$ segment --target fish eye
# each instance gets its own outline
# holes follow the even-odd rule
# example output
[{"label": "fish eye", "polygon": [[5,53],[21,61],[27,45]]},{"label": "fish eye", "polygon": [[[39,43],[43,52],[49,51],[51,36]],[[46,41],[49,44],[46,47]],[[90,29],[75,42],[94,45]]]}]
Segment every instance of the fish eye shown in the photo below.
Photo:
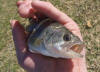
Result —
[{"label": "fish eye", "polygon": [[64,40],[66,41],[70,41],[71,40],[71,36],[69,34],[65,34],[63,37]]}]

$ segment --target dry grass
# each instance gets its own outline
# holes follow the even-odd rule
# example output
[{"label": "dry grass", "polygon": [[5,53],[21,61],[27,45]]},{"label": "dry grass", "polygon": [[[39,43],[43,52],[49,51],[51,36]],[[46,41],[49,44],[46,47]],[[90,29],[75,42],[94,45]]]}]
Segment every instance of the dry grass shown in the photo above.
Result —
[{"label": "dry grass", "polygon": [[[80,27],[83,38],[86,45],[87,52],[86,56],[87,62],[88,72],[100,72],[100,1],[98,0],[46,0],[52,2],[54,5],[62,11],[66,13],[68,15],[74,20],[77,22]],[[0,0],[0,72],[24,72],[24,70],[17,64],[17,60],[14,46],[11,33],[11,28],[9,22],[9,20],[14,18],[20,20],[21,22],[25,21],[25,20],[19,17],[18,14],[16,16],[16,8],[17,10],[15,3],[16,5],[16,0]],[[87,25],[87,22],[90,21],[90,24],[93,26],[89,28]]]}]

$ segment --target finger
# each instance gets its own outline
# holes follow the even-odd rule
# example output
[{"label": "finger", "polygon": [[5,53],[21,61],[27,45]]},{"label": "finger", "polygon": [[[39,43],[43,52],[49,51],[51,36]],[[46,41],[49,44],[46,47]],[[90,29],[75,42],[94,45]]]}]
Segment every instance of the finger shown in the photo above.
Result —
[{"label": "finger", "polygon": [[26,31],[24,29],[17,20],[11,20],[10,22],[11,24],[13,37],[16,49],[16,51],[18,58],[20,58],[25,54],[27,45],[26,44],[26,35],[24,31]]},{"label": "finger", "polygon": [[36,9],[32,8],[31,3],[33,1],[30,0],[28,1],[18,1],[17,4],[18,8],[18,12],[21,17],[26,18],[34,17],[35,10]]},{"label": "finger", "polygon": [[83,58],[79,58],[71,59],[71,60],[73,64],[73,71],[71,72],[87,72],[86,61],[85,57],[85,52],[86,52],[84,48],[82,52],[82,53],[84,56]]},{"label": "finger", "polygon": [[60,71],[65,72],[87,72],[87,70],[85,58],[80,58],[76,59],[58,59],[56,62],[56,67],[58,68],[57,72],[62,72]]},{"label": "finger", "polygon": [[60,11],[51,4],[52,3],[41,1],[33,1],[32,3],[32,7],[36,9],[37,11],[41,12],[47,16],[48,16],[54,19],[55,20],[59,21],[60,23],[65,24],[70,21],[72,21],[72,19],[67,16],[67,15]]},{"label": "finger", "polygon": [[[60,71],[64,72],[68,71],[69,72],[87,72],[86,62],[85,55],[85,48],[82,53],[84,56],[83,58],[79,58],[67,59],[57,59],[56,62],[56,66],[58,69],[58,71],[56,72],[62,72]],[[62,71],[63,70],[65,71]]]}]

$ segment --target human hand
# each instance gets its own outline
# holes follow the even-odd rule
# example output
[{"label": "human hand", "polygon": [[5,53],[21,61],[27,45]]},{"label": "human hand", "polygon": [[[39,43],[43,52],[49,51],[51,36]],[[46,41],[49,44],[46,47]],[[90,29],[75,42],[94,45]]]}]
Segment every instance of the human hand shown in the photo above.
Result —
[{"label": "human hand", "polygon": [[[27,46],[26,42],[27,34],[26,36],[24,28],[21,25],[17,20],[13,20],[11,21],[13,36],[16,49],[17,59],[18,57],[18,62],[21,66],[22,67],[27,71],[30,72],[87,72],[85,60],[85,49],[82,51],[82,53],[84,56],[83,58],[66,59],[57,59],[48,57],[38,54],[34,54],[27,51]],[[34,18],[38,16],[35,15],[36,13],[41,14],[39,15],[40,17],[45,16],[44,15],[49,17],[61,23],[62,24],[72,32],[76,35],[82,40],[82,39],[79,28],[75,22],[65,14],[57,9],[50,3],[42,1],[33,1],[32,3],[32,0],[27,0],[23,1],[19,1],[17,4],[19,13],[21,17],[27,18],[31,17]],[[41,15],[42,14],[42,16]]]}]

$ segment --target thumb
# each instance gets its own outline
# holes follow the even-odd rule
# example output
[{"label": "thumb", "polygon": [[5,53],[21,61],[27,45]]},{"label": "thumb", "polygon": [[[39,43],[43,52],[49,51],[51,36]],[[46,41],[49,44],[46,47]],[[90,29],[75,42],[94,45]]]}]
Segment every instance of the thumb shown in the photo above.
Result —
[{"label": "thumb", "polygon": [[19,60],[20,58],[21,60],[22,56],[24,56],[24,53],[25,55],[27,45],[26,44],[26,36],[24,28],[22,27],[20,23],[16,20],[11,20],[10,23],[11,23],[12,31],[13,38],[16,49],[16,53]]}]

